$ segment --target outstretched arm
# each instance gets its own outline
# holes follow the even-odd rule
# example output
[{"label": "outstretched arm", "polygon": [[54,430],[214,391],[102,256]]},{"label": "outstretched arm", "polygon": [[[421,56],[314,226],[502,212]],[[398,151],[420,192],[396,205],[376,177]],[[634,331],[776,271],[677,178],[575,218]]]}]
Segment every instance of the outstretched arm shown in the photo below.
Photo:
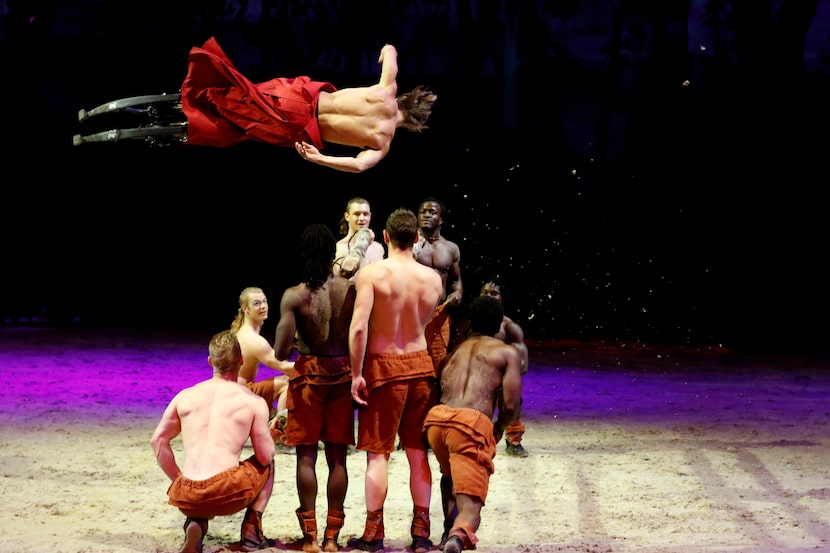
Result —
[{"label": "outstretched arm", "polygon": [[395,83],[398,71],[397,56],[396,48],[390,44],[386,44],[381,50],[378,62],[381,63],[381,74],[379,82],[380,86],[389,86]]},{"label": "outstretched arm", "polygon": [[305,159],[314,163],[337,170],[345,172],[360,173],[375,166],[379,161],[385,157],[389,150],[388,144],[381,149],[365,149],[360,151],[357,155],[352,157],[342,156],[332,156],[321,153],[314,145],[306,142],[296,142],[295,147],[298,153]]},{"label": "outstretched arm", "polygon": [[[281,372],[284,374],[290,374],[294,365],[294,361],[281,360],[276,357],[276,353],[266,338],[259,336],[254,339],[252,344],[249,344],[250,355],[257,359],[258,362],[264,364],[270,368]],[[282,359],[288,359],[287,355]]]},{"label": "outstretched arm", "polygon": [[[304,159],[329,168],[345,172],[360,173],[373,167],[388,154],[390,145],[388,141],[381,148],[375,149],[365,148],[353,157],[343,156],[332,156],[324,154],[314,145],[306,142],[296,142],[295,147],[297,151]],[[378,85],[389,89],[387,93],[393,96],[397,94],[397,85],[396,80],[398,69],[396,48],[392,44],[387,44],[381,49],[378,61],[381,65],[381,73]]]}]

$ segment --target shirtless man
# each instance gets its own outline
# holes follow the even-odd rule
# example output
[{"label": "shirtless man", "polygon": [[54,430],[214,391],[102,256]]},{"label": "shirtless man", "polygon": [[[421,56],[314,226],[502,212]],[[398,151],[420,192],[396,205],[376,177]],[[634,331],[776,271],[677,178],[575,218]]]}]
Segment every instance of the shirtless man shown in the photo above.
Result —
[{"label": "shirtless man", "polygon": [[[258,140],[281,146],[293,146],[304,159],[340,171],[359,173],[373,167],[388,154],[396,131],[399,127],[416,133],[428,128],[426,124],[437,96],[423,85],[399,96],[396,79],[398,73],[397,52],[394,46],[387,44],[381,49],[378,60],[382,67],[379,83],[370,86],[338,89],[329,83],[313,81],[307,76],[273,79],[256,85],[240,74],[212,36],[202,47],[192,47],[189,56],[188,73],[182,85],[182,108],[188,123],[186,143],[195,145],[228,146],[246,140]],[[321,153],[326,142],[360,149],[355,156],[332,156]]]},{"label": "shirtless man", "polygon": [[[493,336],[518,349],[521,356],[522,364],[521,375],[527,374],[529,360],[528,349],[525,343],[523,330],[520,325],[506,315],[503,318],[499,331]],[[506,429],[504,433],[505,445],[505,450],[508,455],[523,458],[530,456],[521,443],[526,429],[518,416]],[[505,287],[498,277],[486,279],[480,290],[480,295],[493,297],[503,304],[503,297],[505,293]]]},{"label": "shirtless man", "polygon": [[367,451],[367,465],[364,484],[367,515],[363,537],[348,539],[347,546],[364,551],[381,551],[384,547],[383,508],[388,489],[388,464],[398,434],[407,458],[410,471],[410,492],[413,500],[412,551],[422,553],[431,548],[429,511],[432,483],[431,469],[427,457],[427,446],[422,427],[426,414],[435,402],[435,374],[424,334],[426,325],[443,294],[442,280],[437,272],[415,261],[412,249],[418,238],[417,218],[412,211],[401,208],[392,212],[387,219],[383,235],[389,257],[362,268],[356,279],[357,298],[349,333],[349,349],[352,372],[351,398],[358,404],[358,449]]},{"label": "shirtless man", "polygon": [[[260,333],[263,325],[269,314],[269,306],[268,301],[262,289],[257,287],[247,287],[240,292],[238,312],[229,329],[236,334],[242,350],[243,364],[239,372],[239,383],[244,384],[267,401],[272,413],[271,432],[278,441],[283,433],[279,426],[284,424],[284,420],[280,414],[285,410],[285,399],[288,386],[288,377],[295,363],[276,359],[274,348]],[[260,363],[284,374],[268,379],[256,381]]]},{"label": "shirtless man", "polygon": [[[360,197],[354,197],[348,201],[340,225],[340,234],[344,236],[337,241],[334,265],[334,272],[352,280],[356,279],[356,274],[360,267],[381,260],[385,255],[385,250],[382,244],[374,240],[374,233],[370,230],[371,212],[369,201]],[[358,241],[358,232],[364,229],[369,233],[367,239]]]},{"label": "shirtless man", "polygon": [[[237,381],[242,359],[240,344],[231,330],[225,330],[213,336],[210,342],[208,361],[213,370],[213,377],[181,391],[169,403],[152,435],[150,442],[160,467],[172,482],[168,490],[169,504],[178,507],[187,518],[184,524],[185,540],[181,553],[201,553],[203,540],[208,530],[208,520],[216,516],[231,515],[247,507],[241,527],[240,551],[250,551],[272,546],[275,541],[265,538],[262,529],[262,514],[270,498],[273,486],[275,445],[268,429],[269,408],[266,402]],[[170,442],[181,433],[185,464],[180,468]],[[250,438],[254,453],[244,461],[240,461],[241,450]]]},{"label": "shirtless man", "polygon": [[438,368],[441,361],[446,355],[451,339],[452,330],[451,309],[460,305],[463,290],[460,267],[460,250],[457,244],[441,236],[441,227],[445,210],[443,203],[429,196],[420,203],[418,213],[420,239],[413,250],[415,259],[420,263],[435,270],[441,277],[443,286],[442,291],[441,304],[436,310],[426,329],[426,336],[428,347],[439,380]]},{"label": "shirtless man", "polygon": [[[468,307],[469,335],[442,362],[441,403],[431,409],[424,423],[424,428],[442,475],[440,485],[444,518],[443,553],[454,553],[475,548],[478,539],[475,533],[481,523],[481,509],[485,504],[490,477],[495,471],[493,460],[496,454],[496,446],[507,426],[520,415],[522,390],[521,355],[517,349],[494,337],[499,330],[504,316],[501,302],[489,296],[477,296]],[[497,407],[498,415],[494,425],[492,418]]]},{"label": "shirtless man", "polygon": [[328,470],[326,493],[328,510],[323,540],[323,551],[339,551],[338,536],[345,519],[344,506],[348,482],[346,460],[349,446],[354,444],[354,410],[351,397],[351,374],[348,351],[348,333],[355,300],[355,289],[353,281],[332,273],[336,240],[330,229],[322,223],[306,226],[301,236],[300,249],[306,261],[302,282],[285,290],[280,303],[280,317],[275,334],[275,347],[280,358],[289,356],[295,347],[299,351],[290,380],[287,403],[289,412],[286,430],[286,443],[295,446],[297,455],[296,481],[300,506],[296,510],[303,536],[293,547],[312,553],[320,551],[317,541],[316,501],[318,490],[316,467],[319,440],[323,442]]}]

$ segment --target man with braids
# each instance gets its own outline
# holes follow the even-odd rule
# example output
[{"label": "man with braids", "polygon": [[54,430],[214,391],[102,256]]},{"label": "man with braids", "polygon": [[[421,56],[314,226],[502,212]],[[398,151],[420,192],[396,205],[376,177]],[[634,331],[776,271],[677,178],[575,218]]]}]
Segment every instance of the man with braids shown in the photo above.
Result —
[{"label": "man with braids", "polygon": [[[442,362],[441,379],[441,403],[433,407],[425,419],[424,428],[442,475],[440,485],[444,518],[444,533],[442,537],[442,550],[446,553],[459,553],[463,550],[475,549],[478,539],[475,534],[481,523],[481,509],[485,504],[490,477],[495,471],[493,460],[496,454],[496,446],[508,425],[520,415],[522,387],[522,357],[517,349],[494,336],[500,329],[504,315],[500,300],[482,294],[472,300],[468,309],[469,329],[467,336]],[[493,417],[497,407],[498,415],[494,424]]]},{"label": "man with braids", "polygon": [[[167,406],[152,435],[150,442],[160,468],[172,480],[167,492],[169,504],[175,506],[187,517],[184,524],[185,542],[180,553],[201,553],[210,518],[234,514],[246,508],[242,523],[239,550],[248,551],[273,547],[274,541],[264,537],[262,529],[262,515],[273,489],[275,444],[268,431],[268,404],[236,380],[243,360],[239,342],[232,331],[225,330],[212,336],[208,350],[208,361],[213,371],[212,377],[178,392]],[[184,464],[179,467],[171,443],[180,433],[182,437]],[[254,453],[240,462],[240,455],[249,439]]]},{"label": "man with braids", "polygon": [[339,551],[338,536],[345,519],[344,506],[348,483],[346,460],[349,446],[354,445],[354,410],[351,397],[351,374],[348,351],[348,335],[355,299],[354,282],[331,271],[335,253],[335,238],[330,229],[322,224],[311,224],[304,229],[300,239],[300,247],[304,260],[302,282],[285,290],[280,303],[280,319],[276,328],[275,347],[278,357],[287,358],[295,347],[299,352],[290,379],[287,399],[288,421],[285,431],[287,443],[296,447],[296,481],[300,506],[295,510],[303,536],[289,547],[312,553],[320,552],[317,537],[316,501],[318,489],[316,466],[319,440],[323,442],[328,470],[326,489],[328,511],[323,539],[323,551]]},{"label": "man with braids", "polygon": [[425,327],[442,295],[442,279],[436,271],[417,262],[411,249],[418,240],[418,220],[411,210],[400,208],[389,214],[383,234],[388,250],[387,258],[361,268],[355,281],[357,296],[349,334],[349,349],[352,371],[351,396],[358,405],[358,449],[367,451],[367,464],[364,483],[366,507],[365,528],[362,537],[349,539],[347,545],[358,550],[379,551],[383,549],[384,527],[383,510],[388,488],[388,464],[398,434],[409,465],[409,487],[413,502],[412,540],[411,549],[416,553],[431,550],[429,509],[432,489],[432,477],[427,455],[427,445],[422,427],[427,412],[436,402],[435,371],[427,349]]},{"label": "man with braids", "polygon": [[[340,171],[359,173],[373,167],[388,154],[396,129],[402,128],[416,133],[428,128],[426,124],[437,96],[423,84],[399,96],[396,79],[398,73],[397,52],[394,46],[387,44],[380,50],[381,75],[378,83],[371,86],[337,89],[331,83],[312,81],[309,77],[275,78],[256,85],[241,74],[212,37],[201,46],[192,48],[189,55],[188,73],[181,88],[183,111],[187,118],[187,145],[229,146],[245,140],[257,140],[281,146],[293,146],[305,160]],[[354,157],[325,155],[321,151],[327,142],[360,149]]]},{"label": "man with braids", "polygon": [[[243,364],[239,372],[239,382],[249,387],[252,391],[266,400],[271,408],[271,421],[269,425],[274,438],[282,443],[282,427],[285,423],[285,400],[288,383],[288,378],[294,362],[277,359],[273,347],[260,333],[263,325],[269,314],[269,304],[263,290],[258,287],[247,287],[240,292],[238,312],[230,327],[231,331],[235,333],[242,351]],[[278,376],[257,381],[257,377],[260,363],[283,374]]]}]

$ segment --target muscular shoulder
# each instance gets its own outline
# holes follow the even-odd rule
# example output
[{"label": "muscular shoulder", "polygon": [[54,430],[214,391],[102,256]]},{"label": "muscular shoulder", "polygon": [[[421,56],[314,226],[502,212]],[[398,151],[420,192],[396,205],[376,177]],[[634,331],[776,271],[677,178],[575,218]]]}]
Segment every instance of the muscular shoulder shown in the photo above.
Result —
[{"label": "muscular shoulder", "polygon": [[353,292],[355,285],[355,281],[340,275],[333,275],[329,280],[328,285],[334,293],[335,296],[339,298],[347,295]]},{"label": "muscular shoulder", "polygon": [[458,245],[454,242],[446,239],[442,237],[443,238],[439,242],[445,249],[451,253],[454,259],[458,259],[460,256],[460,249]]},{"label": "muscular shoulder", "polygon": [[363,266],[357,274],[356,282],[381,280],[387,278],[389,274],[394,271],[394,263],[389,259],[383,259],[376,262]]},{"label": "muscular shoulder", "polygon": [[256,394],[246,386],[239,384],[239,395],[242,401],[253,414],[261,415],[267,417],[269,413],[269,407],[267,402],[263,397]]},{"label": "muscular shoulder", "polygon": [[495,364],[506,366],[510,363],[515,363],[520,369],[521,363],[521,356],[518,350],[510,344],[496,338],[492,338],[492,340],[488,340],[486,346],[487,350],[487,354]]},{"label": "muscular shoulder", "polygon": [[285,290],[281,298],[281,307],[287,307],[291,309],[297,305],[309,301],[311,292],[306,284],[300,283]]},{"label": "muscular shoulder", "polygon": [[505,316],[503,320],[502,326],[504,330],[506,339],[505,341],[511,342],[512,341],[518,341],[523,340],[523,332],[521,326],[509,317]]},{"label": "muscular shoulder", "polygon": [[237,339],[243,349],[246,345],[258,343],[263,337],[251,329],[247,327],[243,326],[236,334]]},{"label": "muscular shoulder", "polygon": [[251,333],[243,339],[238,338],[243,357],[243,358],[251,356],[255,357],[260,360],[272,350],[271,346],[265,338],[258,334]]},{"label": "muscular shoulder", "polygon": [[348,239],[345,237],[335,243],[335,259],[347,255],[349,250]]},{"label": "muscular shoulder", "polygon": [[394,101],[394,107],[397,111],[397,92],[398,90],[397,83],[394,81],[386,85],[384,85],[379,83],[366,88],[366,96],[369,101],[379,102],[389,105],[391,101]]},{"label": "muscular shoulder", "polygon": [[370,257],[376,261],[382,259],[385,254],[385,250],[382,244],[377,241],[373,241],[369,246],[367,250],[366,257],[368,258]]}]

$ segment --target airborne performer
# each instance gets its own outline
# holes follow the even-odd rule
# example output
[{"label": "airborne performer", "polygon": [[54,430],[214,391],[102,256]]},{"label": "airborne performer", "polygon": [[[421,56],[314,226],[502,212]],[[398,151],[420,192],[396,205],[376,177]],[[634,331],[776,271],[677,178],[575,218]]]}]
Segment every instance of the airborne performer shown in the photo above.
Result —
[{"label": "airborne performer", "polygon": [[[294,147],[305,160],[341,171],[359,173],[373,167],[388,154],[391,143],[398,127],[417,133],[424,130],[437,95],[422,84],[399,96],[396,79],[398,71],[397,52],[393,45],[387,43],[380,51],[381,74],[378,83],[370,86],[338,89],[330,83],[313,81],[308,77],[276,78],[256,85],[239,72],[212,36],[200,47],[191,48],[188,60],[188,71],[179,95],[136,97],[105,104],[88,112],[81,110],[78,117],[82,121],[93,115],[125,109],[144,103],[180,101],[176,108],[185,114],[186,122],[160,121],[171,126],[142,129],[115,130],[86,136],[76,135],[73,140],[76,145],[87,142],[114,141],[125,138],[150,138],[161,141],[166,134],[190,145],[227,147],[249,139],[281,146]],[[334,156],[321,153],[327,143],[359,148],[359,152],[352,156]]]}]

